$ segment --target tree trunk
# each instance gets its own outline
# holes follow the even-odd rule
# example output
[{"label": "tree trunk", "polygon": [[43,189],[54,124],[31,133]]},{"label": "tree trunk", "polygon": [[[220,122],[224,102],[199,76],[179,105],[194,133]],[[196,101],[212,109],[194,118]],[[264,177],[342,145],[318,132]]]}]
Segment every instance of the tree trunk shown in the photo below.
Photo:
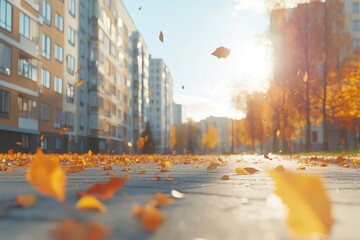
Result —
[{"label": "tree trunk", "polygon": [[309,4],[307,4],[306,22],[305,39],[305,62],[306,74],[308,74],[308,77],[306,83],[306,132],[305,151],[309,153],[312,149],[311,142],[311,132],[310,111],[310,88],[309,81],[310,77],[309,64],[310,66],[309,59]]},{"label": "tree trunk", "polygon": [[326,108],[327,98],[327,90],[328,64],[328,38],[331,36],[328,36],[328,26],[327,5],[327,1],[325,1],[324,6],[324,22],[325,26],[324,33],[325,31],[324,38],[324,51],[325,53],[323,77],[323,97],[322,106],[323,126],[323,151],[329,151],[328,138],[328,133],[327,112]]}]

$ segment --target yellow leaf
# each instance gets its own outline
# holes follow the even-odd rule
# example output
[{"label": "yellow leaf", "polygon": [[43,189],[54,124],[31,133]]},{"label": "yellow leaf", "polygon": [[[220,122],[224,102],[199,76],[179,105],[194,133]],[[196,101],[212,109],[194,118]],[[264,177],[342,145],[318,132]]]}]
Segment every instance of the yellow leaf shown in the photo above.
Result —
[{"label": "yellow leaf", "polygon": [[289,210],[288,221],[288,225],[291,231],[297,236],[306,237],[315,234],[329,234],[333,223],[333,220],[331,210],[331,205],[323,184],[319,176],[318,176],[287,172],[280,172],[272,170],[269,175],[273,178],[276,187],[275,192],[282,200]]},{"label": "yellow leaf", "polygon": [[306,71],[303,77],[303,80],[306,84],[308,80],[308,75],[307,71]]},{"label": "yellow leaf", "polygon": [[297,169],[298,170],[305,170],[306,169],[305,166],[301,165],[302,166],[298,166]]},{"label": "yellow leaf", "polygon": [[281,133],[280,129],[279,128],[276,132],[277,137],[280,137]]},{"label": "yellow leaf", "polygon": [[85,80],[81,80],[76,83],[76,87],[79,87],[85,83]]},{"label": "yellow leaf", "polygon": [[160,31],[159,38],[160,41],[163,42],[164,42],[164,36],[162,31]]},{"label": "yellow leaf", "polygon": [[33,187],[38,191],[44,195],[56,199],[61,202],[64,202],[65,198],[65,194],[66,176],[64,172],[59,163],[54,160],[47,158],[39,148],[34,156],[33,161],[27,171],[26,178],[29,183]]},{"label": "yellow leaf", "polygon": [[231,50],[222,46],[218,48],[210,55],[212,55],[218,58],[227,58],[229,55],[231,51]]},{"label": "yellow leaf", "polygon": [[349,164],[343,164],[343,168],[349,168]]},{"label": "yellow leaf", "polygon": [[36,200],[37,200],[35,196],[33,195],[19,195],[17,198],[17,205],[18,205],[24,208],[29,208],[35,205],[36,204]]},{"label": "yellow leaf", "polygon": [[235,168],[235,172],[238,174],[250,174],[243,168]]},{"label": "yellow leaf", "polygon": [[106,207],[96,198],[92,196],[84,196],[77,202],[76,207],[77,209],[84,210],[97,210],[103,213],[104,212],[106,211]]},{"label": "yellow leaf", "polygon": [[207,170],[214,170],[219,166],[221,165],[217,163],[211,163],[207,168]]},{"label": "yellow leaf", "polygon": [[165,162],[165,167],[170,168],[171,168],[172,165],[170,161],[168,160],[166,161]]}]

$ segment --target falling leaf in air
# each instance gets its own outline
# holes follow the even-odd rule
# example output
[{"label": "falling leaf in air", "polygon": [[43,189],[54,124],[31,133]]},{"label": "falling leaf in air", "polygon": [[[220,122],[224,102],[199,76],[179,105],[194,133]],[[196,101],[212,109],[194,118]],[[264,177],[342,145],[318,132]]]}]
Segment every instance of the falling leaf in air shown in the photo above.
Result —
[{"label": "falling leaf in air", "polygon": [[307,71],[304,73],[303,80],[306,84],[308,81],[308,75]]},{"label": "falling leaf in air", "polygon": [[16,145],[21,146],[23,145],[22,142],[16,142]]},{"label": "falling leaf in air", "polygon": [[279,138],[281,134],[281,132],[279,128],[276,132],[277,137]]},{"label": "falling leaf in air", "polygon": [[164,40],[164,36],[162,31],[160,31],[159,38],[159,39],[163,44]]},{"label": "falling leaf in air", "polygon": [[137,9],[140,10],[142,9],[142,6],[141,6]]},{"label": "falling leaf in air", "polygon": [[143,148],[144,146],[144,141],[145,143],[144,138],[139,138],[137,144],[139,149]]},{"label": "falling leaf in air", "polygon": [[77,88],[84,84],[85,82],[85,80],[81,80],[77,82],[76,85]]},{"label": "falling leaf in air", "polygon": [[185,88],[183,84],[182,87],[183,90]]},{"label": "falling leaf in air", "polygon": [[288,221],[288,225],[293,233],[298,236],[304,237],[316,234],[329,234],[333,223],[331,208],[331,204],[328,197],[323,184],[319,176],[287,172],[280,172],[272,170],[270,174],[274,181],[276,187],[275,192],[282,200],[289,210]]},{"label": "falling leaf in air", "polygon": [[145,229],[149,231],[154,231],[158,229],[161,225],[163,222],[165,218],[161,212],[153,205],[151,204],[147,204],[142,208],[140,218],[141,223],[144,228]]},{"label": "falling leaf in air", "polygon": [[60,221],[56,229],[50,230],[50,235],[57,240],[102,240],[107,238],[110,234],[110,230],[97,223],[92,222],[84,223],[69,219],[70,220],[64,220]]},{"label": "falling leaf in air", "polygon": [[214,170],[219,166],[221,165],[217,163],[211,163],[207,168],[207,170]]},{"label": "falling leaf in air", "polygon": [[45,136],[44,135],[43,133],[40,137],[40,141],[43,141]]},{"label": "falling leaf in air", "polygon": [[212,55],[218,58],[227,58],[229,55],[231,51],[231,50],[222,46],[218,48],[210,55]]},{"label": "falling leaf in air", "polygon": [[118,190],[122,188],[126,181],[122,178],[118,178],[114,177],[116,178],[112,178],[106,183],[98,183],[94,185],[90,188],[84,192],[78,192],[78,195],[82,196],[87,195],[91,195],[103,200],[108,200],[112,198]]},{"label": "falling leaf in air", "polygon": [[82,71],[83,69],[83,67],[81,66],[76,70],[75,75]]},{"label": "falling leaf in air", "polygon": [[230,180],[230,177],[227,175],[223,175],[221,179],[222,180]]},{"label": "falling leaf in air", "polygon": [[25,208],[29,208],[35,205],[37,200],[35,196],[30,194],[28,195],[19,195],[16,200],[18,206]]},{"label": "falling leaf in air", "polygon": [[62,168],[58,162],[52,159],[49,159],[39,148],[34,156],[32,164],[29,167],[27,171],[26,178],[30,185],[38,191],[44,195],[50,197],[54,198],[63,203],[65,199],[65,194],[66,176]]},{"label": "falling leaf in air", "polygon": [[171,193],[172,197],[179,199],[181,199],[185,198],[185,194],[180,192],[176,190],[171,190]]},{"label": "falling leaf in air", "polygon": [[106,207],[96,198],[93,196],[84,196],[77,202],[76,207],[77,209],[84,210],[96,210],[102,212],[102,213],[106,211]]},{"label": "falling leaf in air", "polygon": [[301,165],[297,167],[297,170],[305,170],[307,168],[305,166]]}]

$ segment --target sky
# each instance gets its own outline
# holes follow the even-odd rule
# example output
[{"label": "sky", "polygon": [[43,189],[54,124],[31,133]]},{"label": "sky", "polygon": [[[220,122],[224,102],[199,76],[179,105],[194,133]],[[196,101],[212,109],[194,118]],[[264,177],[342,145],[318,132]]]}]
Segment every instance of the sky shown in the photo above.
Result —
[{"label": "sky", "polygon": [[[233,118],[240,118],[245,115],[235,109],[231,100],[234,93],[234,86],[241,90],[252,91],[265,91],[268,85],[270,67],[269,50],[267,42],[262,39],[268,28],[269,21],[264,9],[264,0],[122,0],[144,39],[153,58],[163,58],[173,77],[173,88],[174,102],[185,105],[186,117],[198,121],[209,116],[223,116]],[[232,50],[227,59],[218,59],[210,54],[221,45]],[[161,30],[164,35],[164,42],[159,42],[159,34]]]}]

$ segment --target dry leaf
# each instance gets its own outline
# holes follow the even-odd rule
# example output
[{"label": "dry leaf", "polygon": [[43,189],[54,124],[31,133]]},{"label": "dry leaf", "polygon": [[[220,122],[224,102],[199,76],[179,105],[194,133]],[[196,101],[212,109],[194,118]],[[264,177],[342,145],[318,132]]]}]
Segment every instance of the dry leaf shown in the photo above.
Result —
[{"label": "dry leaf", "polygon": [[288,221],[288,225],[293,233],[298,236],[306,237],[316,233],[325,234],[329,234],[333,223],[333,220],[331,210],[331,204],[327,195],[323,184],[319,176],[287,172],[280,172],[271,170],[270,174],[275,182],[276,187],[275,192],[282,200],[289,210]]},{"label": "dry leaf", "polygon": [[26,177],[28,182],[38,191],[44,195],[54,198],[61,202],[65,201],[65,194],[66,176],[64,172],[59,163],[54,160],[47,158],[39,148],[34,156],[33,161],[27,171]]},{"label": "dry leaf", "polygon": [[81,166],[73,166],[65,168],[65,171],[71,173],[79,173],[85,170],[85,168]]},{"label": "dry leaf", "polygon": [[76,70],[75,75],[79,73],[79,72],[83,70],[83,67],[81,66]]},{"label": "dry leaf", "polygon": [[258,170],[254,168],[250,168],[252,167],[248,168],[235,168],[235,172],[238,174],[253,174],[257,172],[258,172]]},{"label": "dry leaf", "polygon": [[230,177],[227,175],[223,175],[221,179],[222,180],[230,180]]},{"label": "dry leaf", "polygon": [[207,170],[214,170],[219,166],[221,165],[217,163],[211,163],[207,168]]},{"label": "dry leaf", "polygon": [[13,155],[14,153],[14,149],[9,149],[8,152],[9,155]]},{"label": "dry leaf", "polygon": [[303,77],[303,80],[306,84],[308,80],[308,75],[307,71],[306,71]]},{"label": "dry leaf", "polygon": [[170,168],[171,168],[172,165],[170,161],[166,160],[168,161],[165,161],[165,167]]},{"label": "dry leaf", "polygon": [[349,164],[343,164],[342,167],[345,168],[349,168]]},{"label": "dry leaf", "polygon": [[32,195],[28,194],[30,195],[19,195],[16,200],[18,206],[25,208],[29,208],[35,205],[37,200],[36,197],[37,196]]},{"label": "dry leaf", "polygon": [[285,170],[285,169],[282,165],[278,165],[278,166],[274,168],[274,170],[280,172],[284,172]]},{"label": "dry leaf", "polygon": [[182,193],[176,190],[171,190],[171,195],[175,198],[180,199],[185,198],[185,194]]},{"label": "dry leaf", "polygon": [[158,229],[160,227],[164,220],[164,216],[160,212],[155,206],[151,204],[146,204],[142,209],[140,219],[141,217],[141,223],[144,228],[149,231],[154,231]]},{"label": "dry leaf", "polygon": [[305,166],[301,165],[297,167],[297,170],[305,170],[306,169]]},{"label": "dry leaf", "polygon": [[106,183],[98,183],[94,185],[86,191],[84,192],[78,192],[78,195],[82,196],[87,195],[91,195],[103,200],[108,200],[112,198],[118,190],[122,188],[126,181],[122,178],[112,178]]},{"label": "dry leaf", "polygon": [[166,206],[172,204],[174,201],[175,200],[168,197],[162,193],[156,193],[154,197],[155,202],[156,200],[157,205],[162,206]]},{"label": "dry leaf", "polygon": [[276,132],[277,137],[280,137],[281,133],[280,129],[279,128]]},{"label": "dry leaf", "polygon": [[102,168],[104,169],[102,170],[106,171],[113,170],[112,166],[106,166]]},{"label": "dry leaf", "polygon": [[77,82],[76,85],[77,88],[84,84],[85,82],[85,80],[81,80]]},{"label": "dry leaf", "polygon": [[216,56],[218,58],[227,58],[229,55],[231,51],[231,50],[222,46],[218,48],[210,55]]},{"label": "dry leaf", "polygon": [[104,212],[106,211],[106,207],[96,198],[93,196],[84,196],[77,202],[76,207],[77,209],[84,210],[97,210],[103,213]]},{"label": "dry leaf", "polygon": [[245,172],[246,170],[249,174],[253,174],[260,171],[256,169],[251,167],[247,167],[243,169],[245,169]]},{"label": "dry leaf", "polygon": [[16,145],[21,146],[23,145],[22,142],[16,142]]},{"label": "dry leaf", "polygon": [[139,138],[137,142],[138,148],[140,149],[144,147],[144,138]]},{"label": "dry leaf", "polygon": [[64,220],[60,221],[58,227],[50,232],[50,235],[54,238],[58,240],[102,240],[107,238],[110,234],[110,230],[96,223],[92,222],[85,223],[79,222],[75,220]]},{"label": "dry leaf", "polygon": [[160,31],[159,38],[160,41],[163,42],[164,42],[164,36],[162,31]]},{"label": "dry leaf", "polygon": [[43,133],[40,137],[40,141],[43,141],[45,136],[44,135]]},{"label": "dry leaf", "polygon": [[273,159],[269,157],[268,154],[264,154],[264,158],[267,159],[271,160]]}]

